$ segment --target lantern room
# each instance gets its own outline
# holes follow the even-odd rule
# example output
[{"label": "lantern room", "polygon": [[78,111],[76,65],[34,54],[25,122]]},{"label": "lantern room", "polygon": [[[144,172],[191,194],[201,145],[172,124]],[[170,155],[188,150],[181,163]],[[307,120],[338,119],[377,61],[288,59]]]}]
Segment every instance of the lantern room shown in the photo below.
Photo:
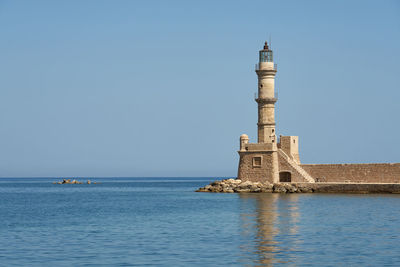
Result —
[{"label": "lantern room", "polygon": [[269,49],[268,44],[266,41],[263,49],[259,51],[259,62],[273,62],[273,51]]}]

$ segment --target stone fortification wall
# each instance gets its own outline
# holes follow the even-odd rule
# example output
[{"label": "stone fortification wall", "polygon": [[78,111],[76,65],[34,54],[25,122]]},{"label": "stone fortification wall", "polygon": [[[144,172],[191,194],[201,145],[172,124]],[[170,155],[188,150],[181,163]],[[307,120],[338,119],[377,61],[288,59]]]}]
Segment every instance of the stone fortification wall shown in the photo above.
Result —
[{"label": "stone fortification wall", "polygon": [[305,180],[303,176],[281,155],[283,154],[278,153],[279,169],[279,171],[280,173],[285,172],[289,172],[291,175],[291,182],[296,183],[300,183],[307,182],[309,181]]},{"label": "stone fortification wall", "polygon": [[274,176],[275,171],[278,176],[278,166],[274,166],[275,164],[277,165],[277,158],[278,156],[276,151],[257,151],[251,152],[245,151],[247,152],[239,152],[240,158],[239,162],[238,175],[238,179],[243,181],[262,182],[269,182],[271,183],[276,182],[273,176]]},{"label": "stone fortification wall", "polygon": [[400,183],[400,163],[378,163],[376,164],[301,164],[301,167],[314,178],[316,182],[326,182],[349,183]]}]

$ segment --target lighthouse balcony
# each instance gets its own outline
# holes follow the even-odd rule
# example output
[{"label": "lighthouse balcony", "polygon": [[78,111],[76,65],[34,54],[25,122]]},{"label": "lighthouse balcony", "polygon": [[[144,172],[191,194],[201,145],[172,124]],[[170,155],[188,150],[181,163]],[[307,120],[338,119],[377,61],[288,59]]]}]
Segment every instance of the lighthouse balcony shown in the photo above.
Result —
[{"label": "lighthouse balcony", "polygon": [[278,99],[278,92],[274,92],[274,97],[260,97],[258,93],[255,93],[254,98],[257,103],[275,103]]},{"label": "lighthouse balcony", "polygon": [[255,71],[272,71],[276,72],[277,70],[277,66],[276,62],[275,64],[271,62],[263,62],[255,64]]}]

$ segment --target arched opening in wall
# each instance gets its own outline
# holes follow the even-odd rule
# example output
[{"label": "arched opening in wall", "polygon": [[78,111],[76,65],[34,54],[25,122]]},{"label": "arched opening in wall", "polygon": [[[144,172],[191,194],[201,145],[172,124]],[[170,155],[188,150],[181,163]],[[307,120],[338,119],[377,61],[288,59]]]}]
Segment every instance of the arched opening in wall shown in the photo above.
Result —
[{"label": "arched opening in wall", "polygon": [[291,182],[291,173],[289,172],[280,172],[279,175],[279,181],[282,182]]}]

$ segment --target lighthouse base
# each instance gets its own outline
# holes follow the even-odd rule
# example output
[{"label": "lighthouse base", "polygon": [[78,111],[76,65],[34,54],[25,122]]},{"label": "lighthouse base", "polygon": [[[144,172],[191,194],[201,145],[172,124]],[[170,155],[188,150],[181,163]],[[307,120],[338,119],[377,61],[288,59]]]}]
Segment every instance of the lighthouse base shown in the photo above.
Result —
[{"label": "lighthouse base", "polygon": [[279,173],[278,154],[276,144],[272,143],[264,144],[256,144],[246,143],[242,149],[242,150],[238,152],[240,156],[238,172],[238,179],[243,181],[262,182],[275,183],[279,182]]}]

